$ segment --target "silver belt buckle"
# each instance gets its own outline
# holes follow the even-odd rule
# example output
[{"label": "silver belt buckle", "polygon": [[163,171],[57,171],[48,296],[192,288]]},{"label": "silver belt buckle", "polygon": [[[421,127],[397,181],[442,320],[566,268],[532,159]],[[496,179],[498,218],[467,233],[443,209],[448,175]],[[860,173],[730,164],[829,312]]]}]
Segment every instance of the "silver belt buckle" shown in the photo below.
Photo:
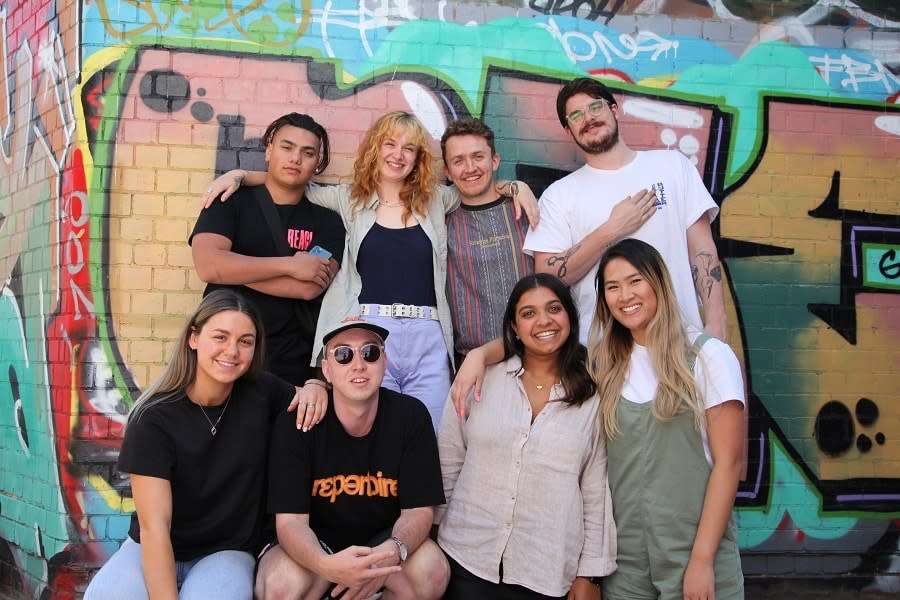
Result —
[{"label": "silver belt buckle", "polygon": [[393,303],[391,306],[390,316],[393,318],[402,318],[408,316],[405,313],[406,305],[399,303]]}]

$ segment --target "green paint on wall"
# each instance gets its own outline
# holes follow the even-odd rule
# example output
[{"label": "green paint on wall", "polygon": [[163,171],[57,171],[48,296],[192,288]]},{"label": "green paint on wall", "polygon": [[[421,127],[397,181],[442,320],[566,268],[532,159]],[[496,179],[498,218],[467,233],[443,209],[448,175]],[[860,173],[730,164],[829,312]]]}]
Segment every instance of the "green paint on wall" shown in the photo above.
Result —
[{"label": "green paint on wall", "polygon": [[766,95],[847,100],[830,88],[822,79],[805,54],[792,46],[779,42],[758,44],[734,64],[726,66],[702,65],[686,69],[670,89],[706,96],[723,108],[729,107],[736,112],[732,130],[731,151],[726,177],[726,185],[733,183],[748,170],[760,150],[765,131],[762,102]]},{"label": "green paint on wall", "polygon": [[845,536],[857,523],[859,519],[842,514],[834,515],[823,513],[821,497],[813,484],[794,463],[773,431],[768,432],[770,458],[770,496],[765,509],[736,509],[734,515],[738,530],[739,546],[743,549],[753,548],[768,540],[781,525],[787,514],[792,522],[806,536],[816,539],[831,540]]}]

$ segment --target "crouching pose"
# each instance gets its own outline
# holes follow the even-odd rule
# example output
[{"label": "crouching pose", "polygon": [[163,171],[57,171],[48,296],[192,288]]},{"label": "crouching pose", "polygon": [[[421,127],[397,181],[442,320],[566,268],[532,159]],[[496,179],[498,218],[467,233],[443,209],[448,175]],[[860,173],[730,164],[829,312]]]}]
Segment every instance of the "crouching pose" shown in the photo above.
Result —
[{"label": "crouching pose", "polygon": [[385,599],[431,600],[442,597],[449,575],[447,562],[438,546],[428,538],[436,505],[444,503],[436,440],[428,410],[419,400],[381,387],[387,361],[384,343],[389,331],[357,317],[346,319],[323,336],[324,354],[321,369],[332,386],[333,406],[319,425],[307,433],[298,431],[292,416],[277,421],[273,437],[269,475],[269,510],[276,515],[277,544],[261,558],[256,592],[258,598],[298,598],[319,600],[325,593],[348,600],[362,600],[383,589]]},{"label": "crouching pose", "polygon": [[295,393],[294,386],[263,371],[263,332],[259,313],[239,293],[224,289],[212,292],[204,298],[181,332],[170,360],[159,379],[146,389],[131,411],[118,463],[119,470],[130,474],[135,507],[128,538],[93,579],[85,594],[86,600],[143,599],[224,599],[245,600],[253,594],[255,558],[264,542],[265,495],[265,469],[271,426],[279,412],[294,421],[286,409]]}]

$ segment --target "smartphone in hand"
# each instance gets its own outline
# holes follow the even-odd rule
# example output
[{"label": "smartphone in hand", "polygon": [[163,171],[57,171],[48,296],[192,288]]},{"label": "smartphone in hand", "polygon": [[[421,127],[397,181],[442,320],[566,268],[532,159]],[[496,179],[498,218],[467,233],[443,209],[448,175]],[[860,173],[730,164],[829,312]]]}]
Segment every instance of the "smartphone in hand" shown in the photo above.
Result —
[{"label": "smartphone in hand", "polygon": [[319,257],[326,259],[330,259],[332,257],[332,253],[318,245],[313,246],[308,252],[311,255]]}]

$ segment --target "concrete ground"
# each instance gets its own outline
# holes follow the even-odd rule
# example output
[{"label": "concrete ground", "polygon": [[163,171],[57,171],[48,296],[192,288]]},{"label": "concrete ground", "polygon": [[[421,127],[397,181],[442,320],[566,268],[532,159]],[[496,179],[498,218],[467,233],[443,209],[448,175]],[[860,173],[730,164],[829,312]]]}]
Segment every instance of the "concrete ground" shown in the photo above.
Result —
[{"label": "concrete ground", "polygon": [[871,600],[880,600],[890,598],[896,599],[900,598],[900,592],[879,592],[866,589],[872,579],[868,578],[864,581],[853,578],[843,577],[839,579],[813,579],[807,578],[797,579],[746,577],[745,582],[745,596],[746,600]]}]

